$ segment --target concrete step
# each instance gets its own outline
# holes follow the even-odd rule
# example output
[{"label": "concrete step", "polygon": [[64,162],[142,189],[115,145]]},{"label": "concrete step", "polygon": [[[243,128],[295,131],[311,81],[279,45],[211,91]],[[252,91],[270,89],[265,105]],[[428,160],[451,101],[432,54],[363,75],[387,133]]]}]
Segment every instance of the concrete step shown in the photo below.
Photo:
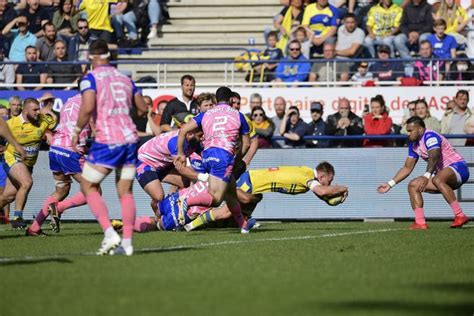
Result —
[{"label": "concrete step", "polygon": [[237,1],[233,0],[185,0],[180,2],[172,1],[168,2],[168,8],[178,7],[211,6],[211,7],[222,6],[235,6],[237,3],[243,7],[262,6],[266,5],[267,6],[281,6],[278,0],[261,0],[257,1],[253,0],[241,0]]},{"label": "concrete step", "polygon": [[[225,65],[222,63],[218,64],[166,64],[166,73],[180,72],[184,72],[186,71],[190,73],[200,72],[215,73],[225,72]],[[120,64],[118,69],[126,69],[143,72],[150,71],[157,72],[157,64]],[[227,70],[230,71],[233,66],[227,64]],[[163,72],[164,70],[164,65],[160,65],[160,71]]]},{"label": "concrete step", "polygon": [[[210,19],[206,19],[205,22],[206,25],[242,25],[243,21],[240,19],[229,18],[225,19],[219,17],[219,18]],[[197,26],[203,23],[203,19],[188,18],[190,19],[171,19],[171,25],[175,26],[182,25],[192,25]],[[249,24],[269,26],[273,25],[273,18],[262,18],[257,17],[253,18],[246,18],[244,22]]]},{"label": "concrete step", "polygon": [[163,59],[167,60],[186,59],[232,59],[239,55],[244,51],[240,50],[214,50],[205,51],[199,50],[195,51],[189,50],[179,50],[175,51],[167,50],[159,51],[146,51],[139,55],[130,55],[131,59],[141,60],[144,59]]},{"label": "concrete step", "polygon": [[162,33],[170,34],[191,33],[221,33],[225,32],[230,33],[259,32],[263,32],[266,25],[258,24],[223,24],[217,25],[211,24],[207,24],[204,22],[199,25],[164,25],[161,30]]},{"label": "concrete step", "polygon": [[157,47],[171,45],[179,45],[206,46],[215,47],[227,45],[238,46],[249,46],[249,39],[253,39],[255,41],[255,45],[264,45],[265,43],[263,32],[230,33],[210,33],[188,34],[162,34],[162,36],[149,41],[148,43],[150,47]]},{"label": "concrete step", "polygon": [[207,7],[195,7],[191,8],[187,7],[175,7],[169,8],[169,13],[173,20],[171,22],[175,19],[188,19],[188,17],[206,19],[214,19],[215,17],[224,18],[236,18],[243,19],[248,17],[255,18],[255,17],[262,18],[273,18],[278,12],[280,8],[279,6],[272,7],[264,6],[255,6],[250,9],[243,6],[231,6],[227,7],[215,7],[211,8]]}]

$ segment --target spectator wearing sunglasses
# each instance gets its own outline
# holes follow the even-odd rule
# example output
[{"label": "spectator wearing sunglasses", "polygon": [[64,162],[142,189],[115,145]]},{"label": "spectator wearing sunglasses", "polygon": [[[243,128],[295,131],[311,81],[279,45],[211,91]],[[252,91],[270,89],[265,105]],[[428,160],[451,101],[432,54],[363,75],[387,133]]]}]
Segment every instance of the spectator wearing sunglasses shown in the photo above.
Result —
[{"label": "spectator wearing sunglasses", "polygon": [[273,122],[269,119],[268,119],[264,110],[262,107],[254,107],[251,113],[252,121],[252,125],[254,126],[256,133],[258,137],[258,148],[270,148],[272,147],[271,143],[271,139],[273,134],[274,128]]},{"label": "spectator wearing sunglasses", "polygon": [[309,73],[311,69],[311,64],[307,58],[301,53],[301,45],[296,39],[290,42],[288,49],[288,56],[280,60],[280,61],[276,69],[275,78],[276,76],[275,82],[306,82],[308,78]]},{"label": "spectator wearing sunglasses", "polygon": [[[88,62],[88,51],[89,47],[93,40],[91,38],[87,20],[83,19],[79,19],[77,22],[77,34],[70,39],[68,46],[68,52],[67,56],[70,61],[75,61]],[[85,64],[82,68],[85,70]]]}]

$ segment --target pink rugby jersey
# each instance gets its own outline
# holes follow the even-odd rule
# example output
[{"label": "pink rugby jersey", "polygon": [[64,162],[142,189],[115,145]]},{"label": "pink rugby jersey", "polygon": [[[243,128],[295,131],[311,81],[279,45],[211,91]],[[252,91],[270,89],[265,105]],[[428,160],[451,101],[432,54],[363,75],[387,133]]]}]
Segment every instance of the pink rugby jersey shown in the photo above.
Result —
[{"label": "pink rugby jersey", "polygon": [[95,142],[103,144],[118,145],[125,144],[136,143],[138,139],[136,127],[129,114],[133,103],[133,98],[137,93],[141,93],[129,78],[110,65],[96,67],[82,79],[80,86],[81,94],[88,90],[92,90],[96,92],[96,107],[94,117],[94,121],[96,125],[96,131]]},{"label": "pink rugby jersey", "polygon": [[218,105],[211,109],[194,117],[193,119],[204,132],[204,150],[212,147],[224,149],[233,155],[235,154],[237,142],[240,135],[244,135],[249,133],[249,127],[245,119],[241,113],[228,105],[220,102]]},{"label": "pink rugby jersey", "polygon": [[[179,130],[177,130],[161,134],[151,139],[141,146],[138,151],[138,159],[142,162],[156,169],[164,169],[173,165],[173,160],[177,154],[177,143]],[[186,140],[184,146],[184,152],[187,157],[198,148],[191,148]]]},{"label": "pink rugby jersey", "polygon": [[439,162],[437,166],[437,171],[441,170],[456,162],[464,161],[463,157],[461,156],[447,140],[444,136],[441,135],[434,131],[426,129],[425,132],[418,142],[410,142],[408,148],[408,156],[417,159],[421,157],[425,162],[428,158],[428,151],[432,149],[439,148],[441,149],[441,157]]},{"label": "pink rugby jersey", "polygon": [[[206,182],[196,182],[196,183],[187,188],[180,189],[179,192],[179,196],[182,197],[186,198],[195,197],[202,193],[203,192],[208,190],[208,183]],[[209,208],[208,207],[198,206],[192,206],[188,209],[187,213],[188,217],[193,218],[209,210]]]},{"label": "pink rugby jersey", "polygon": [[88,123],[81,132],[79,136],[78,144],[76,149],[72,148],[71,141],[72,140],[71,135],[72,135],[76,125],[81,104],[82,100],[81,94],[77,94],[67,100],[67,102],[63,106],[60,111],[60,123],[57,127],[55,131],[51,145],[52,146],[63,148],[72,151],[76,150],[82,153],[84,152],[84,148],[86,144],[86,140],[91,130]]}]

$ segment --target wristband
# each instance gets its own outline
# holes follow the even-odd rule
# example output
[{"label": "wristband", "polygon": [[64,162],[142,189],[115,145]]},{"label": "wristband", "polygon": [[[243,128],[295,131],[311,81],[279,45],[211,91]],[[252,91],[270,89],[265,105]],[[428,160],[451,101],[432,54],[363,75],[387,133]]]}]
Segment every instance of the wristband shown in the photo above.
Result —
[{"label": "wristband", "polygon": [[199,173],[197,177],[198,180],[202,182],[207,182],[209,178],[209,174],[207,173]]},{"label": "wristband", "polygon": [[423,176],[427,178],[428,179],[430,179],[432,174],[430,172],[426,172]]},{"label": "wristband", "polygon": [[390,187],[393,188],[396,184],[396,182],[392,179],[387,182]]}]

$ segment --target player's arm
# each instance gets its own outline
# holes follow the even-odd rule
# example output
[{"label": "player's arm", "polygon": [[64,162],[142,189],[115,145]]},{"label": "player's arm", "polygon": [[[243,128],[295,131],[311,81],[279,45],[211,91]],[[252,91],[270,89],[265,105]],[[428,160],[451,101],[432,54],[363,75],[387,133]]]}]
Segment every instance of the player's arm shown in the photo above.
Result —
[{"label": "player's arm", "polygon": [[134,104],[137,108],[137,110],[143,113],[147,113],[148,111],[148,107],[143,98],[143,97],[142,93],[140,89],[136,87],[135,83],[132,80],[133,91],[134,99],[133,97]]},{"label": "player's arm", "polygon": [[417,158],[411,157],[407,157],[407,158],[404,165],[396,174],[391,180],[380,185],[377,190],[380,193],[385,193],[387,192],[398,183],[402,181],[408,177],[410,175],[414,168],[417,162]]},{"label": "player's arm", "polygon": [[0,136],[2,137],[10,144],[15,148],[15,152],[19,153],[21,156],[22,160],[26,158],[26,153],[23,147],[20,145],[18,143],[10,131],[10,130],[7,125],[3,119],[0,119]]},{"label": "player's arm", "polygon": [[422,176],[418,177],[418,191],[420,192],[424,192],[427,185],[432,175],[435,171],[439,161],[441,158],[441,149],[439,148],[434,148],[428,151],[428,155],[427,166],[425,174]]},{"label": "player's arm", "polygon": [[[187,133],[193,132],[199,128],[202,119],[202,115],[198,115],[187,123],[181,126],[178,134],[177,147],[177,154],[174,160],[174,164],[177,170],[180,169],[186,165],[186,157],[184,153],[184,144]],[[199,118],[199,123],[194,119]]]},{"label": "player's arm", "polygon": [[[244,134],[243,136],[242,134],[242,149],[241,147],[242,156],[244,156],[247,154],[248,154],[251,144],[250,136],[248,134]],[[256,153],[253,153],[252,157],[253,159],[253,155]],[[257,145],[258,147],[258,143],[257,141]],[[251,159],[250,157],[249,162]],[[244,162],[246,162],[245,159]]]},{"label": "player's arm", "polygon": [[317,185],[312,185],[311,190],[311,191],[321,199],[330,197],[335,196],[346,193],[348,192],[348,188],[346,186],[334,185],[325,185],[315,184]]},{"label": "player's arm", "polygon": [[[240,113],[239,113],[241,125],[240,129],[240,133],[242,136],[242,146],[241,150],[242,156],[243,158],[248,153],[250,146],[250,133],[253,132],[254,134],[254,129],[252,132],[251,128],[251,124],[244,114]],[[256,153],[254,152],[248,161],[250,161],[253,156]],[[258,144],[257,142],[257,146],[258,148]],[[245,159],[244,162],[246,162]]]}]

